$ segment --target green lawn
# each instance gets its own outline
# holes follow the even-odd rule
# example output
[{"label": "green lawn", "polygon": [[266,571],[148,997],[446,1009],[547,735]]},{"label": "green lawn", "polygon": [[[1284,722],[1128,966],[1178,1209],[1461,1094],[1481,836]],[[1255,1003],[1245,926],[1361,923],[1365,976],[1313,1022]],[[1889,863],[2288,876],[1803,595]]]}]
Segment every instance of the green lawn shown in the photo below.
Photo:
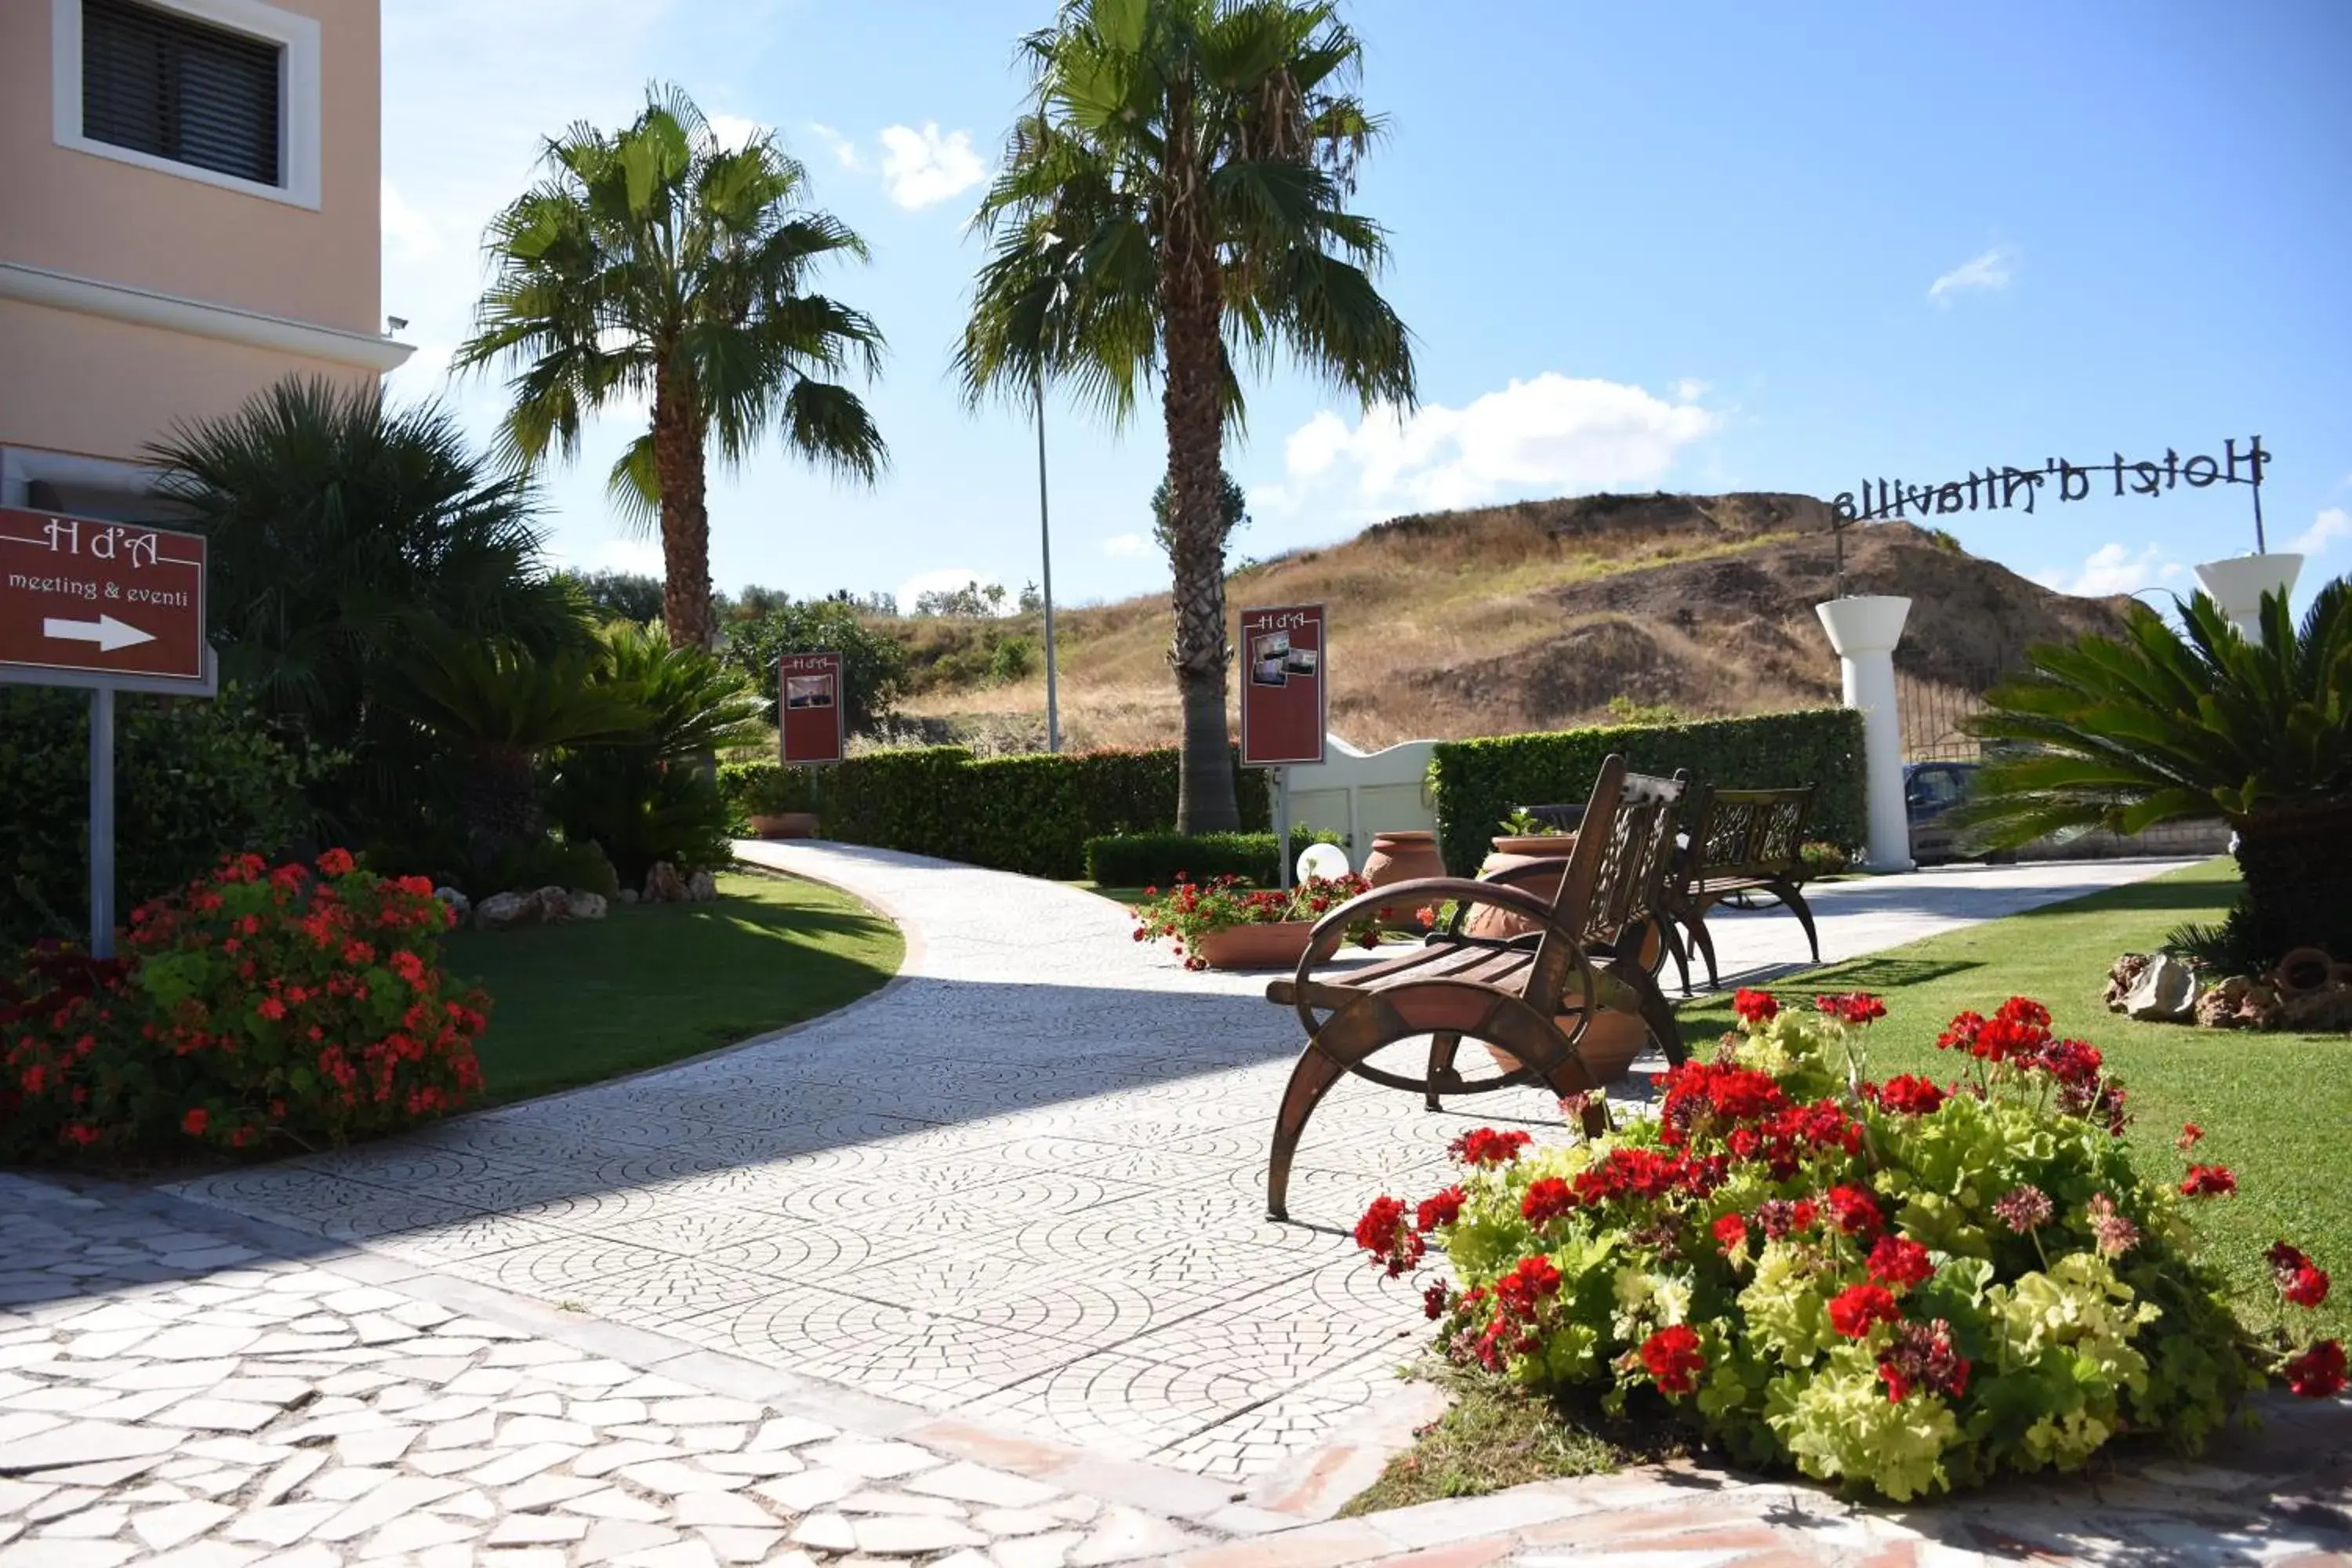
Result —
[{"label": "green lawn", "polygon": [[615,905],[604,921],[492,933],[460,930],[446,940],[446,968],[486,989],[493,999],[490,1024],[478,1048],[487,1079],[481,1106],[527,1098],[652,1067],[724,1046],[833,1010],[875,989],[897,973],[905,950],[891,922],[844,894],[813,882],[771,875],[729,874],[718,878],[720,899],[709,904]]},{"label": "green lawn", "polygon": [[[2225,1031],[2132,1022],[2106,1010],[2100,998],[2108,965],[2124,951],[2148,951],[2181,921],[2218,922],[2237,894],[2235,866],[2223,858],[2167,876],[1978,926],[1804,975],[1772,987],[1787,998],[1861,988],[1883,994],[1890,1015],[1869,1029],[1873,1076],[1909,1070],[1951,1079],[1960,1065],[1935,1049],[1935,1039],[1952,1015],[1969,1007],[1987,1014],[2011,994],[2045,1002],[2060,1032],[2095,1043],[2130,1093],[2133,1151],[2144,1173],[2173,1177],[2182,1167],[2172,1142],[2186,1121],[2206,1130],[2198,1157],[2227,1164],[2240,1179],[2240,1194],[2199,1206],[2212,1259],[2229,1270],[2250,1323],[2275,1321],[2279,1308],[2261,1254],[2273,1240],[2290,1239],[2346,1283],[2320,1313],[2329,1333],[2352,1332],[2352,1040],[2345,1037]],[[1728,998],[1680,1009],[1686,1038],[1704,1043],[1734,1024]]]}]

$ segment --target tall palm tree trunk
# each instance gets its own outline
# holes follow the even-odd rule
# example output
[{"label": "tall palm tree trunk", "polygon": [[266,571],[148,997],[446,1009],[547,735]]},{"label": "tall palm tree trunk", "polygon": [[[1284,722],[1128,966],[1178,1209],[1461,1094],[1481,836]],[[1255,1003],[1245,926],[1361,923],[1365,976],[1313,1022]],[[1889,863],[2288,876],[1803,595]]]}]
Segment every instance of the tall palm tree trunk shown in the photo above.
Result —
[{"label": "tall palm tree trunk", "polygon": [[[1203,228],[1197,174],[1180,160],[1168,197],[1168,232],[1161,255],[1166,366],[1163,407],[1167,435],[1174,628],[1170,658],[1178,680],[1183,720],[1177,826],[1184,834],[1236,830],[1240,821],[1226,718],[1227,656],[1221,507],[1223,396],[1220,290],[1214,251]],[[1171,147],[1189,145],[1188,115],[1171,114]]]},{"label": "tall palm tree trunk", "polygon": [[657,380],[654,424],[656,469],[661,497],[660,527],[664,563],[664,623],[672,647],[707,649],[712,643],[704,434],[693,413],[693,398],[665,369]]}]

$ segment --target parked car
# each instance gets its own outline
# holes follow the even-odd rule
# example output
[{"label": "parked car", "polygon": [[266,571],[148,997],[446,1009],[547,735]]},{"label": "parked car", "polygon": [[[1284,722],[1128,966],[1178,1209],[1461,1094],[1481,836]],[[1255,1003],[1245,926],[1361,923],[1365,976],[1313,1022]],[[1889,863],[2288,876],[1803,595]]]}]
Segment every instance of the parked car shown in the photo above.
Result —
[{"label": "parked car", "polygon": [[2011,858],[2004,853],[1989,853],[1949,820],[1952,813],[1968,799],[1973,789],[1979,766],[1974,762],[1935,761],[1907,763],[1903,769],[1911,858],[1923,866],[1958,859],[1981,858],[1997,861]]}]

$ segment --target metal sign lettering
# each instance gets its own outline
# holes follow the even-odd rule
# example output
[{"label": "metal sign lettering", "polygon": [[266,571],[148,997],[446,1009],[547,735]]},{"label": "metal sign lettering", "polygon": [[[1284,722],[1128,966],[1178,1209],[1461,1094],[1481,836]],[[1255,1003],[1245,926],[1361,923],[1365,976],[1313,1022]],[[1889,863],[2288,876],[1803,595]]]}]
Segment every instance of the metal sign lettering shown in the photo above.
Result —
[{"label": "metal sign lettering", "polygon": [[2242,452],[2234,437],[2225,441],[2221,458],[2200,454],[2185,458],[2169,447],[2161,460],[2128,460],[2118,451],[2107,462],[2078,464],[2053,458],[2038,468],[1971,469],[1963,480],[1917,484],[1883,479],[1865,480],[1858,491],[1840,492],[1832,502],[1832,509],[1842,521],[1866,521],[2014,508],[2031,515],[2044,487],[2055,485],[2054,498],[2062,502],[2086,500],[2094,493],[2093,476],[2111,475],[2111,496],[2158,496],[2184,484],[2200,489],[2217,483],[2251,485],[2255,488],[2257,511],[2264,465],[2273,458],[2256,435]]}]

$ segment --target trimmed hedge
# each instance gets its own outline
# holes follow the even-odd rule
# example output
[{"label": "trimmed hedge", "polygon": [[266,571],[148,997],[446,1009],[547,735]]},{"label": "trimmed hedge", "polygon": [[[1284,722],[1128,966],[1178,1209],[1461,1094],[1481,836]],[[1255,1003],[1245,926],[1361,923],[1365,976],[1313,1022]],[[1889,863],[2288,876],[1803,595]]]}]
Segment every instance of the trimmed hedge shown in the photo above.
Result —
[{"label": "trimmed hedge", "polygon": [[[1024,755],[979,759],[961,747],[934,747],[874,752],[807,773],[821,832],[829,839],[934,856],[992,868],[1065,880],[1086,875],[1087,840],[1107,836],[1166,831],[1175,821],[1179,763],[1175,749]],[[737,801],[789,794],[789,784],[765,778],[766,764],[746,764],[728,770],[727,787]],[[1270,828],[1270,803],[1262,774],[1252,769],[1238,778],[1244,830]]]},{"label": "trimmed hedge", "polygon": [[[1153,831],[1089,838],[1085,845],[1087,876],[1100,888],[1165,887],[1182,879],[1181,873],[1198,883],[1228,874],[1244,878],[1265,888],[1279,880],[1276,835],[1272,831],[1187,836],[1171,831]],[[1292,828],[1291,859],[1312,843],[1339,843],[1340,834],[1315,831],[1302,826]]]},{"label": "trimmed hedge", "polygon": [[1500,819],[1522,805],[1581,802],[1605,756],[1622,752],[1633,770],[1659,775],[1687,768],[1693,787],[1780,787],[1809,784],[1819,785],[1806,835],[1850,849],[1864,842],[1865,819],[1862,715],[1848,709],[1818,710],[1664,726],[1615,726],[1438,743],[1431,765],[1431,788],[1439,817],[1440,847],[1451,872],[1472,876],[1488,851]]}]

